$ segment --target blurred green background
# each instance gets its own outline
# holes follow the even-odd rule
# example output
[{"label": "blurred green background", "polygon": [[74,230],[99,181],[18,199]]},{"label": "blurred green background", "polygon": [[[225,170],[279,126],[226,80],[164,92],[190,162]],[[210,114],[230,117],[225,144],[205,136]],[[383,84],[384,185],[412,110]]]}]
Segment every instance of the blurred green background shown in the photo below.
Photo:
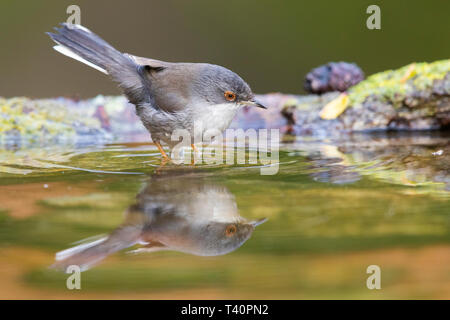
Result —
[{"label": "blurred green background", "polygon": [[[343,60],[357,63],[368,74],[404,65],[413,61],[431,61],[450,57],[449,22],[450,2],[442,0],[420,1],[368,1],[362,0],[354,1],[244,0],[213,1],[203,0],[157,0],[97,1],[49,0],[35,1],[13,0],[0,0],[0,38],[1,42],[0,59],[0,96],[23,96],[38,97],[69,96],[88,97],[100,94],[119,94],[118,89],[100,73],[62,56],[51,49],[52,43],[45,33],[67,18],[66,9],[71,3],[81,6],[81,22],[122,51],[149,57],[171,61],[209,62],[225,66],[240,74],[259,93],[279,91],[297,93],[303,92],[302,84],[305,74],[311,69],[326,62]],[[366,25],[366,8],[371,4],[378,4],[381,8],[381,30],[367,30]]]}]

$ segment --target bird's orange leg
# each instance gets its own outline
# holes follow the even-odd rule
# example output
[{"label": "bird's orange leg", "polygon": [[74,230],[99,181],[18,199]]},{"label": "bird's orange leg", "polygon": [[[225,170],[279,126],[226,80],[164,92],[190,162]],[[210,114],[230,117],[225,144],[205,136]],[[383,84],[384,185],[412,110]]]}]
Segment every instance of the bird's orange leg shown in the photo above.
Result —
[{"label": "bird's orange leg", "polygon": [[196,144],[191,144],[191,148],[193,149],[193,152],[191,160],[191,165],[195,165],[197,158],[198,153],[199,155],[199,151],[198,148],[194,145]]},{"label": "bird's orange leg", "polygon": [[155,144],[160,152],[162,156],[164,159],[164,160],[168,161],[166,160],[170,160],[170,158],[163,149],[160,143],[159,142],[155,142]]},{"label": "bird's orange leg", "polygon": [[163,169],[167,163],[168,162],[171,160],[169,158],[165,158],[163,157],[160,165],[155,171],[156,174],[160,174]]}]

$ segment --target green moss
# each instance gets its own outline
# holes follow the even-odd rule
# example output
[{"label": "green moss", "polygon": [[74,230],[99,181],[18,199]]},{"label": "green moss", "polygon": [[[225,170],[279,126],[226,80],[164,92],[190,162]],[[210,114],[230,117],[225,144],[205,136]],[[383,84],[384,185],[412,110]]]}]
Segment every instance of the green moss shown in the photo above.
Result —
[{"label": "green moss", "polygon": [[91,128],[100,128],[99,122],[94,118],[69,109],[64,102],[54,99],[33,100],[23,97],[19,97],[8,99],[0,98],[0,134],[11,133],[17,133],[21,135],[32,135],[37,136],[62,134],[70,136],[76,133],[74,127],[81,125]]},{"label": "green moss", "polygon": [[412,63],[396,70],[390,70],[372,75],[349,90],[350,105],[354,107],[360,107],[367,97],[373,95],[390,102],[395,106],[399,106],[405,97],[414,91],[423,91],[431,88],[435,80],[444,78],[446,74],[450,72],[450,59],[427,63]]}]

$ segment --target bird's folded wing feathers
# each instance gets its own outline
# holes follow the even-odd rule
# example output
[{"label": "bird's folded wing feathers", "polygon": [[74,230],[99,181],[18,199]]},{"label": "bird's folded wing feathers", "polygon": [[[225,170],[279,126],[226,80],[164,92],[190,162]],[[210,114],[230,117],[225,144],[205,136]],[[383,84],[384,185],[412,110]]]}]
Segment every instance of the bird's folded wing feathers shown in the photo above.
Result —
[{"label": "bird's folded wing feathers", "polygon": [[135,62],[137,64],[143,66],[148,66],[152,68],[165,68],[170,67],[171,63],[149,58],[141,57],[126,53],[123,55],[125,55]]}]

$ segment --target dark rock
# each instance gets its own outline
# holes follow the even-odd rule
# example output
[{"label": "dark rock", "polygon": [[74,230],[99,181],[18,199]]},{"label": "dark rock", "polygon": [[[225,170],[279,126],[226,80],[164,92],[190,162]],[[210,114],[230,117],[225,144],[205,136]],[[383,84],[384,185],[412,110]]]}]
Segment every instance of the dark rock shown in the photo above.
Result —
[{"label": "dark rock", "polygon": [[355,85],[364,79],[364,73],[356,64],[344,62],[331,62],[327,64],[314,69],[306,75],[304,86],[305,90],[309,93],[320,94],[327,92],[338,91],[342,92]]}]

